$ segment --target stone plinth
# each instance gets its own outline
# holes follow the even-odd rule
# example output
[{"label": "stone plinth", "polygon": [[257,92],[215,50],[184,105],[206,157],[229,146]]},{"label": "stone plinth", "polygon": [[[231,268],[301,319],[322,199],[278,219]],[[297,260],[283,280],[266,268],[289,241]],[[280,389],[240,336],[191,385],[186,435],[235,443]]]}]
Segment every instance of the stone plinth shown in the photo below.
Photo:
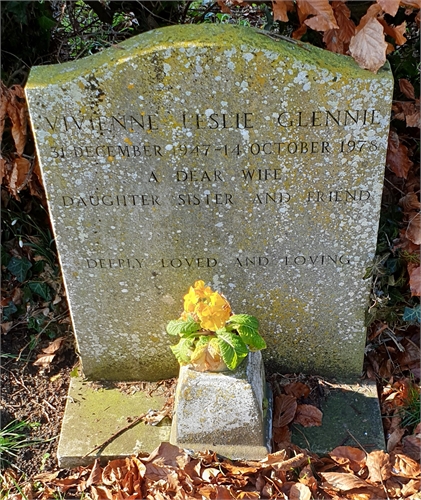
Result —
[{"label": "stone plinth", "polygon": [[210,449],[231,459],[263,459],[270,451],[271,429],[270,409],[271,402],[267,392],[261,353],[250,353],[236,371],[219,373],[205,372],[197,372],[187,366],[181,367],[176,393],[175,409],[173,419],[170,442],[184,448],[199,450]]}]

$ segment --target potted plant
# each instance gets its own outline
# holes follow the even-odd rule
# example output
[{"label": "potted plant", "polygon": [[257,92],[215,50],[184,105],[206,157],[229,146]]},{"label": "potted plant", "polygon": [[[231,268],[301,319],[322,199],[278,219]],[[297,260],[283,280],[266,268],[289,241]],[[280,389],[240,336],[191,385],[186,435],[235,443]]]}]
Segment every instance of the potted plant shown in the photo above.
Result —
[{"label": "potted plant", "polygon": [[224,296],[208,287],[201,280],[195,282],[184,297],[184,311],[179,319],[170,321],[167,326],[167,331],[169,335],[180,338],[178,343],[171,348],[180,365],[191,364],[193,368],[199,371],[216,371],[235,370],[250,351],[256,351],[266,348],[266,344],[263,338],[258,333],[258,320],[253,316],[242,314],[232,314],[230,305]]}]

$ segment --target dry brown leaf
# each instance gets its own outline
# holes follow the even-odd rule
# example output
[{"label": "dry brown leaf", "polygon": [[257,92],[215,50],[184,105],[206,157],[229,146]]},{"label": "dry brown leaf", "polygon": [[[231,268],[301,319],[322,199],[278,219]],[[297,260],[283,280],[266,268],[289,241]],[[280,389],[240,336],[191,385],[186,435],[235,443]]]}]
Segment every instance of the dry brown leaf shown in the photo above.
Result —
[{"label": "dry brown leaf", "polygon": [[387,44],[384,38],[384,32],[383,27],[378,20],[373,17],[366,23],[364,27],[353,36],[350,42],[349,51],[351,55],[362,68],[367,69],[375,73],[383,66],[386,60],[386,54]]},{"label": "dry brown leaf", "polygon": [[226,0],[217,0],[217,3],[220,8],[222,13],[224,13],[231,14],[231,10],[228,5],[227,6]]},{"label": "dry brown leaf", "polygon": [[37,354],[37,359],[33,363],[34,366],[40,366],[44,368],[49,367],[56,354],[46,355],[48,354],[39,354],[38,356]]},{"label": "dry brown leaf", "polygon": [[420,459],[421,453],[421,434],[416,432],[412,435],[403,438],[402,443],[403,447],[402,449],[403,453],[416,461]]},{"label": "dry brown leaf", "polygon": [[399,204],[403,209],[404,212],[409,212],[421,209],[421,204],[419,200],[418,201],[418,196],[413,192],[409,192],[399,200]]},{"label": "dry brown leaf", "polygon": [[8,97],[7,112],[12,124],[11,132],[15,144],[17,155],[22,156],[26,144],[27,136],[27,114],[26,103],[23,90],[20,85],[13,85],[8,91]]},{"label": "dry brown leaf", "polygon": [[328,30],[324,32],[323,38],[323,42],[325,43],[327,50],[336,53],[345,55],[347,51],[345,44],[340,40],[339,35],[340,30],[332,29],[333,30]]},{"label": "dry brown leaf", "polygon": [[393,130],[391,130],[389,136],[389,140],[386,161],[389,167],[397,176],[405,179],[408,177],[408,173],[413,164],[408,155],[408,148],[401,142],[400,142],[398,134]]},{"label": "dry brown leaf", "polygon": [[277,452],[270,454],[268,454],[266,458],[265,458],[260,461],[265,465],[269,465],[285,461],[285,460],[287,456],[287,451],[284,449]]},{"label": "dry brown leaf", "polygon": [[368,480],[375,483],[383,481],[387,479],[391,476],[391,467],[389,454],[384,452],[383,450],[375,450],[367,455],[366,461],[366,465],[368,469],[369,473]]},{"label": "dry brown leaf", "polygon": [[273,438],[274,442],[278,445],[278,449],[284,447],[280,445],[286,445],[291,442],[291,432],[288,426],[286,425],[287,426],[279,427],[274,427],[273,430]]},{"label": "dry brown leaf", "polygon": [[391,471],[394,476],[400,476],[413,479],[418,479],[420,475],[420,464],[416,461],[409,457],[401,454],[396,454],[392,456],[393,463]]},{"label": "dry brown leaf", "polygon": [[91,486],[91,493],[93,500],[115,500],[115,498],[113,494],[109,489],[104,486]]},{"label": "dry brown leaf", "polygon": [[[386,34],[390,36],[395,39],[396,45],[400,46],[404,44],[407,40],[405,36],[406,28],[406,24],[405,20],[402,24],[395,27],[388,24],[383,18],[377,19],[382,25]],[[394,47],[392,45],[390,51],[392,52],[394,51]]]},{"label": "dry brown leaf", "polygon": [[13,196],[18,199],[18,194],[21,188],[26,181],[31,166],[30,162],[26,159],[21,157],[17,157],[13,163],[13,168],[9,178],[9,182],[8,189]]},{"label": "dry brown leaf", "polygon": [[334,1],[332,4],[333,11],[339,28],[338,32],[338,36],[341,41],[347,44],[349,44],[352,37],[355,33],[356,27],[353,21],[350,19],[351,13],[349,9],[346,4],[340,1]]},{"label": "dry brown leaf", "polygon": [[303,427],[322,426],[322,421],[323,413],[316,407],[312,405],[298,405],[294,420],[294,423],[300,423]]},{"label": "dry brown leaf", "polygon": [[287,471],[293,468],[297,468],[301,466],[309,460],[309,457],[303,453],[298,453],[297,455],[287,460],[282,461],[277,463],[273,463],[271,464],[272,468],[276,470],[277,471]]},{"label": "dry brown leaf", "polygon": [[303,484],[298,482],[293,485],[290,490],[289,495],[289,500],[311,500],[312,496],[311,490],[307,486]]},{"label": "dry brown leaf", "polygon": [[421,244],[421,216],[420,212],[413,211],[408,213],[409,223],[408,221],[408,226],[406,230],[405,235],[409,240],[418,245]]},{"label": "dry brown leaf", "polygon": [[0,80],[0,141],[1,141],[3,134],[6,116],[7,115],[8,95],[8,90],[6,86]]},{"label": "dry brown leaf", "polygon": [[408,263],[409,281],[411,293],[411,296],[421,296],[421,269],[419,265],[417,266],[413,264],[410,263],[409,265]]},{"label": "dry brown leaf", "polygon": [[59,337],[56,339],[47,346],[46,348],[42,349],[42,352],[46,354],[54,354],[58,351],[62,344],[64,340],[64,337]]},{"label": "dry brown leaf", "polygon": [[358,488],[365,488],[369,486],[367,482],[351,473],[323,472],[325,473],[320,473],[320,476],[332,487],[337,490],[346,491]]},{"label": "dry brown leaf", "polygon": [[287,395],[294,396],[295,398],[306,397],[310,394],[310,388],[307,384],[300,382],[293,382],[283,387],[284,390]]},{"label": "dry brown leaf", "polygon": [[421,7],[421,0],[401,0],[401,5],[404,6],[412,7],[418,9],[420,9]]},{"label": "dry brown leaf", "polygon": [[86,487],[88,487],[94,484],[98,484],[102,482],[102,468],[101,468],[99,459],[96,459],[92,467],[92,469],[88,479],[87,478]]},{"label": "dry brown leaf", "polygon": [[236,498],[239,500],[246,500],[259,499],[260,497],[260,493],[256,492],[251,492],[243,491],[238,493]]},{"label": "dry brown leaf", "polygon": [[401,440],[406,431],[403,427],[403,429],[398,427],[392,432],[387,441],[387,452],[389,453],[393,451],[398,443],[400,443]]},{"label": "dry brown leaf", "polygon": [[147,458],[140,460],[145,463],[149,463],[155,461],[160,464],[177,468],[182,468],[191,460],[187,452],[180,448],[167,442],[162,442]]},{"label": "dry brown leaf", "polygon": [[295,397],[287,395],[281,394],[275,398],[274,410],[273,425],[275,427],[282,427],[288,425],[294,418],[297,408],[297,402]]},{"label": "dry brown leaf", "polygon": [[272,4],[273,14],[274,20],[277,21],[288,22],[289,20],[287,13],[289,11],[294,10],[294,2],[287,0],[272,0]]},{"label": "dry brown leaf", "polygon": [[419,480],[410,480],[408,483],[402,486],[402,494],[405,499],[411,495],[419,493],[421,490],[421,481]]},{"label": "dry brown leaf", "polygon": [[349,446],[339,446],[332,450],[329,454],[336,463],[343,465],[348,465],[354,472],[358,472],[365,464],[366,456],[365,452],[357,448]]},{"label": "dry brown leaf", "polygon": [[[298,13],[300,21],[303,22],[312,29],[318,31],[325,31],[331,29],[338,29],[338,27],[332,8],[329,3],[329,0],[297,0]],[[314,16],[308,19],[309,14]]]},{"label": "dry brown leaf", "polygon": [[401,92],[409,99],[415,100],[415,93],[414,88],[411,82],[408,80],[404,78],[400,78],[399,81],[399,87]]},{"label": "dry brown leaf", "polygon": [[394,17],[396,14],[398,10],[400,2],[400,0],[377,0],[377,3],[382,7],[383,11],[390,15]]}]

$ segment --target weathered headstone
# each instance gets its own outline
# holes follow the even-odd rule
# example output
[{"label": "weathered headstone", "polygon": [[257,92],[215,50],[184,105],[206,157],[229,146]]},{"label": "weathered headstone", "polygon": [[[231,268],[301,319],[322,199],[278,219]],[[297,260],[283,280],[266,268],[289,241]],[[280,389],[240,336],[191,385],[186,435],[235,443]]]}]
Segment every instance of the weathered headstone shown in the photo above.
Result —
[{"label": "weathered headstone", "polygon": [[227,295],[234,311],[256,315],[269,348],[264,353],[267,369],[290,372],[299,371],[347,380],[361,375],[365,338],[364,317],[370,283],[363,278],[375,252],[393,81],[388,68],[375,75],[360,68],[350,59],[303,44],[273,39],[262,33],[240,27],[204,25],[171,27],[146,33],[84,60],[32,69],[26,92],[77,340],[85,375],[94,379],[157,379],[172,376],[179,370],[170,350],[165,324],[179,315],[183,293],[198,278]]}]

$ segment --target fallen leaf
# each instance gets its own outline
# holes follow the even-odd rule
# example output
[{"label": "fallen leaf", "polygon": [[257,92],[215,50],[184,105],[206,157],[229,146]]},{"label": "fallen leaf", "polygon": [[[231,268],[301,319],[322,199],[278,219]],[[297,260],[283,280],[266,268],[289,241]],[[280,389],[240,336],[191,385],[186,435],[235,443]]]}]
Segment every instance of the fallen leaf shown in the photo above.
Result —
[{"label": "fallen leaf", "polygon": [[293,382],[283,387],[284,390],[287,395],[294,396],[295,398],[306,397],[310,394],[310,388],[307,384],[300,382]]},{"label": "fallen leaf", "polygon": [[419,0],[401,0],[401,4],[404,6],[407,6],[419,9],[421,8],[421,1]]},{"label": "fallen leaf", "polygon": [[287,451],[284,449],[277,452],[270,454],[268,454],[265,458],[260,461],[265,465],[270,465],[274,463],[284,462],[287,456]]},{"label": "fallen leaf", "polygon": [[99,459],[96,459],[92,467],[92,469],[89,477],[87,481],[86,486],[88,487],[94,484],[98,484],[102,482],[102,468],[101,468]]},{"label": "fallen leaf", "polygon": [[[421,490],[421,481],[419,480],[410,480],[408,483],[402,486],[402,494],[405,499],[411,495],[418,494],[418,499],[419,497],[420,499],[419,493]],[[417,498],[417,497],[414,497],[414,500]]]},{"label": "fallen leaf", "polygon": [[402,450],[405,455],[417,461],[421,455],[421,437],[420,433],[415,432],[413,435],[407,436],[403,438],[402,443],[403,447]]},{"label": "fallen leaf", "polygon": [[421,244],[421,216],[420,212],[413,211],[408,213],[409,223],[408,221],[408,226],[405,232],[405,235],[409,240],[418,245]]},{"label": "fallen leaf", "polygon": [[288,425],[294,418],[297,408],[297,402],[295,397],[287,395],[281,394],[275,398],[274,408],[273,427],[282,427]]},{"label": "fallen leaf", "polygon": [[231,14],[231,10],[227,4],[226,5],[226,0],[217,0],[217,3],[219,7],[220,8],[222,13],[224,13]]},{"label": "fallen leaf", "polygon": [[274,427],[273,430],[273,438],[274,442],[278,445],[278,448],[282,447],[279,445],[284,445],[291,442],[291,432],[287,424],[286,426],[280,427]]},{"label": "fallen leaf", "polygon": [[389,134],[389,138],[387,154],[386,161],[390,169],[399,177],[406,179],[408,175],[409,169],[413,166],[413,162],[409,159],[408,152],[408,148],[401,142],[400,142],[398,134],[392,129]]},{"label": "fallen leaf", "polygon": [[289,11],[294,10],[294,2],[287,0],[272,0],[272,7],[274,19],[276,21],[288,22],[289,20],[287,13]]},{"label": "fallen leaf", "polygon": [[366,461],[366,465],[368,469],[369,473],[368,480],[372,482],[381,482],[387,479],[391,476],[391,467],[389,454],[384,452],[383,450],[375,450],[367,455]]},{"label": "fallen leaf", "polygon": [[329,454],[336,463],[343,465],[348,465],[355,472],[357,472],[364,467],[366,458],[366,453],[358,448],[348,446],[339,446],[332,450]]},{"label": "fallen leaf", "polygon": [[399,200],[399,204],[403,209],[404,212],[408,212],[418,210],[421,208],[421,204],[419,200],[418,201],[418,196],[413,192],[409,192],[403,197]]},{"label": "fallen leaf", "polygon": [[[407,40],[405,36],[406,28],[406,24],[405,20],[401,25],[396,26],[392,26],[385,21],[385,20],[381,18],[377,20],[382,24],[382,25],[386,34],[395,39],[396,45],[400,46],[404,44]],[[394,51],[394,47],[391,45],[390,53]]]},{"label": "fallen leaf", "polygon": [[16,198],[18,198],[18,194],[23,185],[26,183],[28,175],[30,171],[31,163],[26,159],[21,157],[17,157],[13,162],[13,167],[9,179],[8,191]]},{"label": "fallen leaf", "polygon": [[309,458],[303,453],[298,453],[297,455],[289,459],[275,463],[271,464],[272,468],[276,470],[277,471],[287,471],[301,466],[308,461]]},{"label": "fallen leaf", "polygon": [[61,346],[64,340],[64,337],[59,337],[56,339],[47,346],[47,347],[42,349],[42,352],[46,354],[53,354],[57,352]]},{"label": "fallen leaf", "polygon": [[395,454],[392,458],[392,467],[391,471],[394,476],[400,476],[413,479],[417,479],[420,475],[420,464],[416,461],[411,458],[401,454]]},{"label": "fallen leaf", "polygon": [[350,18],[351,12],[344,2],[340,1],[334,1],[332,4],[333,11],[339,28],[338,33],[339,38],[343,43],[349,44],[352,37],[355,33],[356,27],[354,23]]},{"label": "fallen leaf", "polygon": [[[338,27],[332,8],[329,3],[329,0],[297,0],[298,13],[301,22],[303,22],[312,29],[319,31],[325,31],[331,29],[338,29]],[[313,15],[313,17],[307,19],[309,15]]]},{"label": "fallen leaf", "polygon": [[312,496],[312,493],[308,486],[298,482],[293,485],[290,490],[289,495],[289,500],[311,500]]},{"label": "fallen leaf", "polygon": [[387,441],[387,452],[389,453],[393,451],[398,443],[400,442],[402,438],[406,431],[403,427],[403,429],[398,427],[392,432]]},{"label": "fallen leaf", "polygon": [[353,474],[349,473],[325,472],[324,473],[320,473],[320,475],[328,484],[334,488],[342,491],[346,491],[351,490],[357,488],[365,488],[370,485],[365,481],[361,479]]},{"label": "fallen leaf", "polygon": [[421,296],[421,270],[420,266],[417,266],[408,264],[409,280],[410,288],[411,292],[411,296]]},{"label": "fallen leaf", "polygon": [[311,405],[303,404],[305,405],[298,405],[294,420],[294,423],[300,423],[303,427],[322,426],[322,421],[323,413],[315,406]]},{"label": "fallen leaf", "polygon": [[382,7],[383,11],[389,14],[393,17],[395,16],[398,10],[400,2],[400,0],[377,0],[377,3]]},{"label": "fallen leaf", "polygon": [[353,36],[350,42],[349,51],[351,55],[362,68],[367,69],[375,73],[383,66],[386,61],[386,54],[387,44],[384,38],[384,30],[382,25],[373,16],[364,26],[364,27]]}]

